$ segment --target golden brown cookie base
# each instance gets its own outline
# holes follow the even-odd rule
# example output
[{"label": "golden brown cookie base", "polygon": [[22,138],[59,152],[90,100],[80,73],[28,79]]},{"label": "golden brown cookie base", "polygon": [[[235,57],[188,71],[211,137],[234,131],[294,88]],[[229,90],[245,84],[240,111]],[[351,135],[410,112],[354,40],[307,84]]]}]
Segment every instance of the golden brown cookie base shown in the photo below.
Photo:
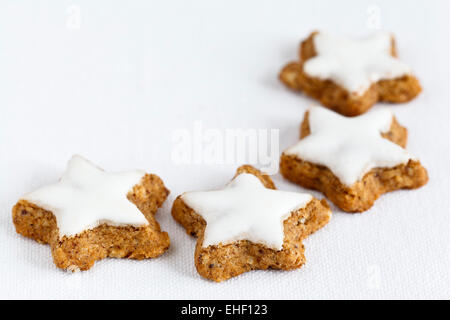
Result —
[{"label": "golden brown cookie base", "polygon": [[[280,80],[287,86],[293,90],[302,91],[309,96],[317,100],[325,106],[337,112],[347,116],[356,116],[366,112],[375,102],[380,101],[398,103],[410,101],[420,93],[422,89],[417,78],[412,75],[407,75],[395,79],[387,80],[381,80],[375,83],[361,95],[352,94],[332,81],[330,80],[323,80],[308,76],[303,70],[303,66],[306,61],[316,55],[313,38],[317,32],[314,32],[305,40],[301,43],[300,56],[300,62],[292,62],[286,65],[282,70],[279,76]],[[392,56],[396,56],[395,42],[393,38],[392,43],[391,52]]]},{"label": "golden brown cookie base", "polygon": [[55,216],[50,212],[24,200],[20,200],[13,208],[13,221],[17,232],[22,235],[33,239],[41,243],[50,244],[54,262],[57,267],[73,271],[78,270],[87,270],[92,267],[95,261],[108,257],[118,258],[145,259],[159,256],[167,250],[170,244],[167,232],[162,232],[158,223],[154,217],[156,210],[160,207],[167,197],[169,192],[164,186],[163,182],[158,176],[146,174],[140,184],[136,185],[126,197],[137,206],[145,216],[149,224],[141,227],[125,226],[117,227],[104,224],[71,237],[64,236],[60,238]]},{"label": "golden brown cookie base", "polygon": [[[285,236],[282,250],[278,251],[268,248],[261,244],[256,244],[249,241],[239,241],[228,244],[202,247],[204,230],[206,226],[205,220],[186,205],[179,195],[173,204],[172,213],[175,220],[185,227],[187,233],[198,238],[195,253],[195,263],[198,273],[204,277],[219,282],[251,270],[262,269],[278,269],[289,270],[301,267],[305,262],[303,240],[309,235],[324,226],[330,220],[331,214],[327,201],[314,199],[304,208],[294,211],[289,218],[284,221],[284,230]],[[250,166],[243,166],[238,169],[238,173],[251,173],[256,175],[266,187],[275,188],[269,176],[261,174],[258,170]]]},{"label": "golden brown cookie base", "polygon": [[[374,168],[364,176],[362,180],[358,181],[349,187],[341,183],[339,179],[326,167],[302,160],[293,155],[287,155],[283,153],[280,162],[280,169],[281,173],[285,178],[306,188],[314,189],[320,191],[337,206],[343,210],[349,212],[361,212],[369,209],[373,204],[382,194],[399,189],[410,189],[417,188],[424,185],[428,180],[427,170],[421,165],[419,161],[411,160],[406,164],[402,164],[392,168]],[[381,136],[405,148],[407,137],[407,130],[398,123],[394,116],[390,130]],[[308,114],[306,112],[301,127],[300,137],[303,138],[310,134]]]}]

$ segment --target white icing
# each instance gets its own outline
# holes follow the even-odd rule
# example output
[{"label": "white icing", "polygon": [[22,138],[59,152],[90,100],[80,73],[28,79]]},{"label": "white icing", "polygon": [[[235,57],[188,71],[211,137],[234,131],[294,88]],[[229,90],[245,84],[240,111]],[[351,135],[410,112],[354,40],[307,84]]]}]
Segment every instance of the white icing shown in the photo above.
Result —
[{"label": "white icing", "polygon": [[221,190],[198,192],[189,192],[182,195],[183,201],[197,213],[201,215],[207,223],[204,236],[203,247],[219,244],[226,244],[241,240],[248,240],[254,243],[259,243],[276,250],[281,250],[284,238],[284,230],[283,221],[289,217],[292,211],[305,207],[311,201],[312,196],[308,194],[281,191],[266,188],[257,177],[251,174],[240,174]]},{"label": "white icing", "polygon": [[406,150],[394,143],[382,137],[381,133],[389,131],[393,118],[392,112],[386,108],[376,108],[363,115],[356,117],[346,117],[322,107],[315,106],[309,109],[309,123],[311,134],[283,152],[288,155],[294,155],[303,160],[328,167],[339,179],[344,185],[351,186],[373,168],[378,167],[393,167],[397,165],[407,163],[412,157]]},{"label": "white icing", "polygon": [[144,175],[145,171],[135,171],[119,173],[107,173],[80,156],[76,155],[71,158],[65,171],[59,182],[39,189],[24,196],[23,199],[55,214],[60,236],[73,236],[85,230],[94,228],[104,223],[114,226],[123,226],[127,225],[140,226],[148,224],[148,222],[136,206],[127,199],[128,192],[132,190],[133,186],[139,183]]},{"label": "white icing", "polygon": [[317,55],[305,62],[304,67],[305,73],[313,77],[319,78],[323,80],[331,80],[346,89],[347,91],[361,95],[371,86],[371,84],[383,79],[394,79],[411,73],[410,68],[401,61],[391,55],[391,34],[381,32],[364,39],[356,40],[348,39],[344,37],[322,33],[316,34],[313,39],[315,48]]}]

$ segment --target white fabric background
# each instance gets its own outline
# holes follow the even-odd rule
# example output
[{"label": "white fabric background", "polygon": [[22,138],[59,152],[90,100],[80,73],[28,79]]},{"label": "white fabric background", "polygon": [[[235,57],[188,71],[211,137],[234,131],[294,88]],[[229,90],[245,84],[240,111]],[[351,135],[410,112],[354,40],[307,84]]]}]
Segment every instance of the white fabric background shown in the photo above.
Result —
[{"label": "white fabric background", "polygon": [[[448,88],[449,60],[447,1],[206,1],[11,1],[1,1],[0,9],[0,298],[163,298],[298,299],[333,298],[450,298],[449,149],[450,92]],[[170,218],[170,207],[174,198],[185,190],[219,188],[231,178],[237,165],[174,165],[171,160],[172,134],[177,129],[192,129],[194,121],[201,120],[205,128],[280,128],[280,149],[295,143],[303,111],[313,100],[286,90],[277,78],[280,68],[287,62],[296,58],[298,43],[315,28],[353,35],[368,34],[367,18],[373,4],[380,9],[382,28],[396,33],[400,57],[414,68],[424,87],[424,92],[410,104],[393,106],[399,121],[409,129],[408,149],[420,158],[429,171],[430,181],[424,188],[412,191],[399,191],[383,196],[372,209],[360,215],[345,214],[336,209],[329,225],[305,241],[307,262],[303,268],[292,272],[254,271],[220,284],[204,280],[194,271],[193,256],[195,242]],[[53,266],[49,247],[17,235],[11,221],[11,208],[21,195],[58,178],[72,153],[79,153],[110,171],[142,168],[161,176],[172,193],[157,216],[162,226],[171,236],[171,249],[160,258],[140,262],[108,259],[99,262],[88,272],[68,274]],[[80,29],[67,28],[68,8],[77,4],[81,14]],[[303,190],[276,175],[274,179],[280,190]]]}]

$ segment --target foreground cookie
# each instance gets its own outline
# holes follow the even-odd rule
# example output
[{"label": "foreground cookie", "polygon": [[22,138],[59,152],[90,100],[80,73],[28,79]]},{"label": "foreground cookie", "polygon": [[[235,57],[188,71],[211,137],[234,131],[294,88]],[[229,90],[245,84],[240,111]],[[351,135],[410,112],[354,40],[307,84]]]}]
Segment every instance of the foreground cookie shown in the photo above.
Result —
[{"label": "foreground cookie", "polygon": [[73,271],[86,270],[92,267],[95,261],[107,257],[141,259],[159,256],[168,249],[170,242],[167,232],[161,232],[160,227],[153,215],[165,200],[169,192],[158,176],[140,171],[117,173],[107,173],[81,157],[75,155],[69,162],[66,170],[59,182],[42,188],[21,198],[13,209],[13,221],[18,233],[42,243],[50,244],[54,262],[57,267]]},{"label": "foreground cookie", "polygon": [[331,212],[325,200],[320,201],[307,194],[278,191],[269,176],[250,166],[243,166],[238,169],[234,178],[224,189],[213,191],[184,193],[173,202],[172,215],[186,230],[188,234],[198,237],[195,253],[195,263],[198,273],[206,278],[220,282],[250,270],[270,268],[288,270],[301,267],[305,262],[302,240],[325,225],[331,217]]},{"label": "foreground cookie", "polygon": [[280,166],[282,175],[289,180],[299,184],[304,187],[319,190],[342,210],[350,212],[361,212],[369,209],[381,194],[398,189],[408,189],[417,188],[425,184],[428,180],[427,172],[417,159],[413,157],[404,149],[407,137],[407,129],[398,124],[390,110],[383,108],[373,110],[362,116],[350,118],[345,117],[321,107],[312,107],[306,112],[301,126],[300,141],[295,145],[285,150],[281,157]]},{"label": "foreground cookie", "polygon": [[378,33],[366,39],[357,41],[320,32],[314,32],[305,40],[301,43],[300,54],[300,62],[292,62],[285,66],[280,74],[281,81],[294,90],[300,90],[320,101],[323,105],[344,115],[353,116],[362,114],[378,101],[382,101],[399,103],[409,101],[419,94],[421,89],[418,79],[413,75],[409,67],[396,58],[396,51],[394,38],[390,34],[384,33]]}]

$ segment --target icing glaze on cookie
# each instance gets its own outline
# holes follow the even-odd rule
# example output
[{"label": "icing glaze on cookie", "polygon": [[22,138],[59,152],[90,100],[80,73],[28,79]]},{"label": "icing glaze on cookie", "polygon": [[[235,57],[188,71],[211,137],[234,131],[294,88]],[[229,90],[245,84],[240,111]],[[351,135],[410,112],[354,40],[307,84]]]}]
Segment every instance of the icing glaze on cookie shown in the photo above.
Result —
[{"label": "icing glaze on cookie", "polygon": [[350,92],[361,96],[372,84],[380,80],[397,78],[411,73],[410,68],[398,59],[391,55],[391,34],[381,32],[364,39],[358,40],[354,40],[339,36],[323,33],[315,34],[313,40],[317,56],[307,60],[304,65],[304,72],[310,76],[325,80],[331,80],[345,89]]},{"label": "icing glaze on cookie", "polygon": [[283,221],[290,217],[291,212],[304,207],[312,200],[312,196],[308,194],[280,191],[266,188],[256,176],[244,173],[237,176],[224,188],[219,190],[200,192],[189,192],[182,194],[182,199],[187,205],[204,218],[207,223],[202,246],[207,247],[211,245],[226,244],[241,240],[248,240],[254,243],[259,243],[276,250],[281,250],[284,238],[284,230]]},{"label": "icing glaze on cookie", "polygon": [[407,163],[409,159],[413,159],[406,150],[381,136],[381,134],[389,131],[394,116],[388,108],[376,108],[363,115],[356,117],[346,117],[322,107],[315,106],[309,109],[309,118],[310,134],[283,152],[288,155],[294,155],[303,160],[328,167],[339,179],[344,185],[351,186],[373,168],[378,167],[391,167]]},{"label": "icing glaze on cookie", "polygon": [[136,206],[127,199],[128,192],[132,190],[133,186],[139,183],[145,173],[144,171],[135,171],[119,173],[107,173],[80,156],[76,155],[71,158],[65,171],[59,182],[39,189],[24,196],[23,199],[53,213],[56,218],[60,236],[73,236],[85,230],[94,228],[104,223],[114,226],[123,226],[127,225],[140,226],[148,224],[148,222]]}]

